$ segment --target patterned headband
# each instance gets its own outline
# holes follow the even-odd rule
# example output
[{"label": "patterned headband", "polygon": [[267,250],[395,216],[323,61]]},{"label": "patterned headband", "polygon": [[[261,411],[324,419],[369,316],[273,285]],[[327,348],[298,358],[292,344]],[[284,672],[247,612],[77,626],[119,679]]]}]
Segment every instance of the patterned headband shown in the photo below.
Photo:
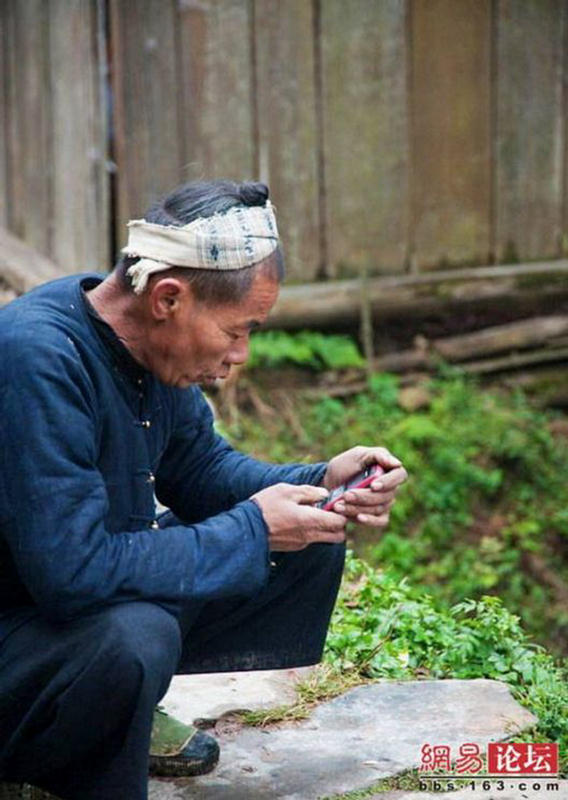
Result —
[{"label": "patterned headband", "polygon": [[129,233],[128,244],[122,250],[123,254],[141,259],[126,272],[131,278],[134,291],[138,294],[144,291],[151,274],[177,267],[216,270],[235,270],[255,265],[276,251],[279,242],[275,216],[272,204],[267,200],[265,206],[235,206],[225,213],[198,219],[182,227],[161,225],[139,220],[131,220],[128,224]]}]

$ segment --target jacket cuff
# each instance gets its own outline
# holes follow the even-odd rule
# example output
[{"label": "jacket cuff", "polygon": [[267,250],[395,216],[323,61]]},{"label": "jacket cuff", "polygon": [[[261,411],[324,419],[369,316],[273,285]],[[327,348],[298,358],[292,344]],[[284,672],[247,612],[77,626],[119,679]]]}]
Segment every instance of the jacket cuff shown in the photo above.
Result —
[{"label": "jacket cuff", "polygon": [[258,530],[258,526],[265,536],[258,537],[264,540],[264,552],[260,561],[264,572],[262,579],[262,586],[266,583],[268,579],[271,564],[269,540],[269,530],[260,506],[254,499],[249,499],[240,503],[239,506],[245,508],[253,527]]}]

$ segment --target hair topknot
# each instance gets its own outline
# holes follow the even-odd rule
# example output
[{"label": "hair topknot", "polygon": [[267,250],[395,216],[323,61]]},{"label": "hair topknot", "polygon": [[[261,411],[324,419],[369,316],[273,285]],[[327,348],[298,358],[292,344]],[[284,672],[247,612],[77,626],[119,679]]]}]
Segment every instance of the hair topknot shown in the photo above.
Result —
[{"label": "hair topknot", "polygon": [[248,181],[240,184],[238,190],[239,198],[244,205],[251,206],[264,206],[269,196],[269,190],[265,183]]}]

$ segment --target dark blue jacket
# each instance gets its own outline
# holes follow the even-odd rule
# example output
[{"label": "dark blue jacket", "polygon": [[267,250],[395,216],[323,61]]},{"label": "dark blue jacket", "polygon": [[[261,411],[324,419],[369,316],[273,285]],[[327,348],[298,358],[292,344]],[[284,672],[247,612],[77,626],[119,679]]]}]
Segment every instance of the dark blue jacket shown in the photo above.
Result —
[{"label": "dark blue jacket", "polygon": [[[247,498],[262,488],[280,482],[319,484],[326,465],[267,465],[237,452],[213,429],[212,413],[198,388],[180,389],[167,387],[145,370],[134,380],[94,326],[82,289],[92,287],[103,278],[94,275],[69,277],[44,285],[0,309],[0,639],[14,623],[18,609],[36,608],[49,619],[60,620],[87,613],[105,604],[136,599],[152,600],[176,612],[183,602],[253,594],[267,581],[269,562],[266,527],[258,506]],[[155,531],[154,489],[158,499],[185,523]]]}]

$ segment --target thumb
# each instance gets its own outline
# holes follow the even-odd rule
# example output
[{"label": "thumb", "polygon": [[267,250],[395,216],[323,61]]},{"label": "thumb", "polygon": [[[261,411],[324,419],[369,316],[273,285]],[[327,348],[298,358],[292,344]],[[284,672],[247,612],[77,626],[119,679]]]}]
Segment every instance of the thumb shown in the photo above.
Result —
[{"label": "thumb", "polygon": [[379,448],[372,452],[373,460],[370,465],[372,465],[373,462],[384,468],[394,468],[402,466],[402,462],[385,448]]},{"label": "thumb", "polygon": [[313,504],[326,498],[329,493],[324,487],[309,485],[300,485],[295,488],[293,499],[300,504]]}]

